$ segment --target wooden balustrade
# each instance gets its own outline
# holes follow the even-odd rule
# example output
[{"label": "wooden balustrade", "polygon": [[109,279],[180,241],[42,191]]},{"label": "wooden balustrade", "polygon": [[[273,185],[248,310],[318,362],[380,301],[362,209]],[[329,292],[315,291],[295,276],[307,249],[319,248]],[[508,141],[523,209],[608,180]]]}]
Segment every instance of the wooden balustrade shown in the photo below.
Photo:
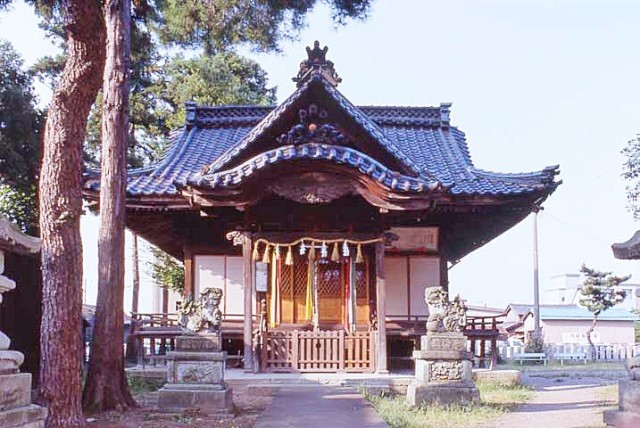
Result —
[{"label": "wooden balustrade", "polygon": [[264,334],[261,352],[261,367],[263,371],[275,372],[280,371],[309,372],[375,372],[375,336],[370,332],[360,332],[348,333],[343,330],[325,331],[312,331],[290,330],[288,331],[269,331]]}]

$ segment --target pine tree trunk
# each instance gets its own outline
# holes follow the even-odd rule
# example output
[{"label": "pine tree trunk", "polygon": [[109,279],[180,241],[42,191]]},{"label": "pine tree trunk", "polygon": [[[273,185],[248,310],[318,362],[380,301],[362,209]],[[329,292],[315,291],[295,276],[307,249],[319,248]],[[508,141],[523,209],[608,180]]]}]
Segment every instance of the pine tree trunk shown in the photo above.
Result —
[{"label": "pine tree trunk", "polygon": [[101,84],[104,61],[104,30],[99,1],[69,0],[63,3],[67,36],[67,60],[49,107],[44,133],[42,165],[39,183],[40,226],[42,241],[41,251],[43,288],[40,345],[41,349],[40,368],[39,399],[48,409],[47,428],[84,426],[81,404],[81,382],[83,347],[82,332],[82,248],[79,223],[82,209],[81,174],[83,166],[82,149],[85,137],[87,117]]},{"label": "pine tree trunk", "polygon": [[594,318],[590,327],[587,331],[586,334],[587,340],[589,344],[591,355],[591,360],[595,360],[596,357],[595,352],[595,346],[592,341],[591,336],[592,333],[595,327],[597,320],[597,316],[594,316]]},{"label": "pine tree trunk", "polygon": [[136,404],[129,391],[124,370],[123,340],[124,336],[123,324],[125,225],[125,196],[129,109],[128,104],[129,84],[128,79],[130,43],[130,0],[106,0],[103,6],[107,35],[107,50],[103,84],[102,148],[100,209],[101,221],[98,243],[98,294],[95,321],[89,367],[83,398],[84,409],[95,413],[110,410],[122,411]]}]

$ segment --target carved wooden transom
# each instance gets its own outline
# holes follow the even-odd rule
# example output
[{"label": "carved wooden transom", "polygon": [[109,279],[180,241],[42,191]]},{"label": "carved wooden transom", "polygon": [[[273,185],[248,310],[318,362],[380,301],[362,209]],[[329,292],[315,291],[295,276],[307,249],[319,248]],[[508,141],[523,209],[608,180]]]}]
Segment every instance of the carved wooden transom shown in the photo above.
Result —
[{"label": "carved wooden transom", "polygon": [[304,204],[325,204],[347,195],[354,195],[358,193],[347,179],[339,179],[335,177],[320,173],[307,173],[294,178],[292,177],[282,178],[269,185],[268,190],[277,195],[296,202]]}]

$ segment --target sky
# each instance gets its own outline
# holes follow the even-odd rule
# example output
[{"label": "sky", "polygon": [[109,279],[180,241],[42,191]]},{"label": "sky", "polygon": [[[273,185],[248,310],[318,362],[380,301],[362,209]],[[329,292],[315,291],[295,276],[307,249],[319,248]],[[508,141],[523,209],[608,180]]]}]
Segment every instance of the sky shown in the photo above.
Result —
[{"label": "sky", "polygon": [[[610,248],[612,243],[625,241],[640,227],[626,208],[625,184],[621,177],[623,158],[620,152],[640,131],[640,4],[634,1],[470,1],[376,0],[368,20],[337,28],[331,23],[327,7],[318,7],[308,18],[308,25],[294,41],[283,43],[281,54],[248,54],[265,68],[281,102],[296,89],[291,78],[315,39],[330,48],[327,55],[343,80],[338,89],[356,105],[438,106],[441,102],[452,102],[451,123],[465,132],[475,167],[498,172],[528,172],[559,163],[563,183],[543,205],[544,209],[538,216],[539,262],[541,294],[552,283],[551,276],[577,272],[582,264],[620,274],[632,274],[631,282],[640,283],[640,261],[615,261]],[[510,302],[533,302],[533,216],[466,257],[449,271],[451,295],[459,294],[470,303],[504,307]],[[9,14],[0,14],[0,39],[10,40],[29,65],[52,49],[27,6],[17,6]],[[44,100],[51,95],[38,86]],[[95,257],[84,257],[95,264]],[[95,243],[84,242],[91,249]]]}]

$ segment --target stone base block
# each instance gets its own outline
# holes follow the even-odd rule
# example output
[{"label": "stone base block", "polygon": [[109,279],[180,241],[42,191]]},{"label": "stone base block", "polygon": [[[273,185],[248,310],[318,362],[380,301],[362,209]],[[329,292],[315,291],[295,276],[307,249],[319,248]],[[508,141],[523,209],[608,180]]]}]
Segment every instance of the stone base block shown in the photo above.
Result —
[{"label": "stone base block", "polygon": [[418,406],[424,404],[440,404],[445,405],[457,403],[478,403],[480,399],[479,391],[473,382],[458,382],[454,383],[433,383],[421,385],[419,384],[412,384],[407,387],[407,402],[412,406]]},{"label": "stone base block", "polygon": [[415,379],[418,384],[426,384],[443,381],[468,382],[472,382],[472,363],[468,360],[425,360],[417,358],[415,361]]},{"label": "stone base block", "polygon": [[521,383],[521,372],[518,370],[479,370],[473,371],[473,380],[476,382],[482,382],[490,384],[512,387]]},{"label": "stone base block", "polygon": [[47,414],[47,410],[40,406],[32,405],[16,408],[5,411],[0,411],[0,427],[7,428],[45,428],[45,421]]},{"label": "stone base block", "polygon": [[176,347],[176,351],[193,352],[216,352],[221,350],[221,337],[219,333],[200,333],[198,334],[187,334],[180,336],[175,339]]},{"label": "stone base block", "polygon": [[158,408],[161,410],[176,411],[180,411],[188,409],[197,409],[205,413],[230,413],[233,407],[232,392],[231,388],[206,388],[201,385],[190,387],[182,385],[176,388],[176,385],[168,385],[158,391]]},{"label": "stone base block", "polygon": [[619,380],[619,409],[622,411],[629,411],[637,414],[640,413],[640,381],[628,379]]},{"label": "stone base block", "polygon": [[[213,384],[222,384],[224,381],[224,360],[198,360],[174,359],[167,357],[167,381],[171,384],[202,384],[206,385]],[[210,356],[212,359],[218,355],[209,355],[203,352],[201,356]]]},{"label": "stone base block", "polygon": [[27,406],[31,404],[31,373],[15,373],[13,374],[8,374],[0,375],[0,391],[2,392],[0,395],[0,411]]},{"label": "stone base block", "polygon": [[640,427],[640,414],[630,412],[622,411],[614,411],[610,410],[608,411],[604,411],[603,418],[605,424],[610,427],[623,428],[633,428]]}]

